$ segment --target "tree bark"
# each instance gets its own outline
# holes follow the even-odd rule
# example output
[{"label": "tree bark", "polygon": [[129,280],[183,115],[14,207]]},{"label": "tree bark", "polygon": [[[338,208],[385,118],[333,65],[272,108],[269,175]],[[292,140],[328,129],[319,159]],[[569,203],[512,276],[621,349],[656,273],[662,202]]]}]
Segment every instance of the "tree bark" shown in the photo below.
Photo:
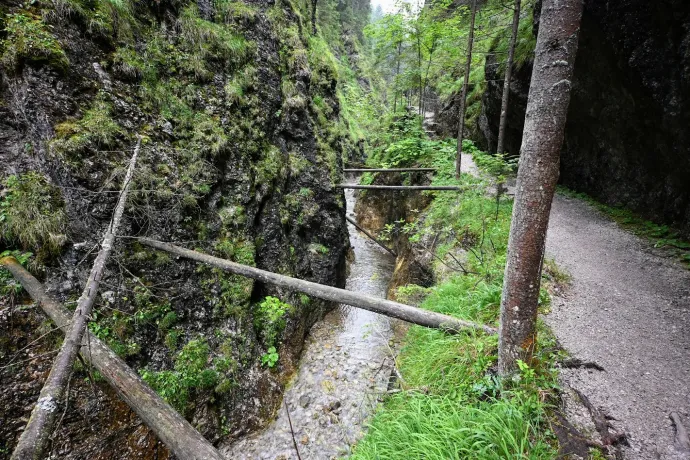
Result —
[{"label": "tree bark", "polygon": [[511,226],[501,305],[499,336],[499,373],[505,377],[517,371],[517,360],[529,363],[535,346],[537,311],[543,255],[551,205],[559,173],[559,157],[563,140],[582,11],[582,0],[545,0],[543,4],[535,53],[534,67],[529,93]]},{"label": "tree bark", "polygon": [[456,179],[460,179],[461,169],[462,147],[462,142],[465,123],[466,99],[468,89],[471,66],[473,41],[474,39],[474,29],[476,13],[476,0],[472,0],[471,7],[471,21],[468,39],[466,59],[465,72],[458,113],[459,120],[458,123],[457,146],[456,165]]},{"label": "tree bark", "polygon": [[521,0],[515,0],[515,9],[513,17],[512,34],[508,52],[503,89],[502,102],[499,125],[499,130],[496,154],[502,154],[504,150],[505,133],[507,121],[507,114],[510,90],[510,82],[512,74],[512,70],[515,48],[519,27]]},{"label": "tree bark", "polygon": [[400,41],[397,46],[396,67],[396,71],[394,81],[395,87],[395,91],[394,108],[393,113],[395,114],[397,111],[398,89],[398,82],[397,80],[400,73],[401,57],[402,41]]},{"label": "tree bark", "polygon": [[[181,459],[212,460],[221,460],[221,457],[215,448],[180,415],[145,383],[127,364],[114,354],[110,348],[99,339],[87,331],[81,342],[81,354],[85,360],[91,363],[118,394],[167,447],[177,457]],[[34,277],[11,256],[0,260],[0,264],[7,268],[34,300],[63,332],[68,333],[71,319],[69,310],[47,295],[41,283]]]},{"label": "tree bark", "polygon": [[303,280],[297,279],[229,261],[167,243],[145,238],[141,238],[136,241],[153,248],[223,269],[229,272],[267,283],[301,292],[325,300],[350,305],[354,307],[371,311],[419,325],[442,330],[449,333],[457,333],[463,330],[472,330],[483,331],[489,334],[493,334],[497,331],[491,327],[463,320],[446,315],[359,293]]},{"label": "tree bark", "polygon": [[12,460],[39,459],[44,457],[46,448],[55,423],[59,405],[63,399],[67,383],[86,328],[86,325],[96,298],[101,278],[105,269],[106,262],[111,252],[124,209],[141,142],[139,138],[130,161],[129,167],[125,176],[120,195],[112,220],[107,229],[84,290],[78,301],[72,320],[72,324],[58,353],[27,424],[12,455]]}]

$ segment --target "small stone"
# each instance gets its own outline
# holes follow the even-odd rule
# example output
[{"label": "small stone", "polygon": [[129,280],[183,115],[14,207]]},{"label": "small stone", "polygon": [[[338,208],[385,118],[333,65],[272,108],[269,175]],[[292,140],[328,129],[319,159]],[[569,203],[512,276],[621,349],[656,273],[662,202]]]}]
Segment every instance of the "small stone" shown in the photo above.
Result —
[{"label": "small stone", "polygon": [[299,405],[303,408],[307,408],[309,405],[311,401],[311,398],[306,394],[304,394],[299,397]]}]

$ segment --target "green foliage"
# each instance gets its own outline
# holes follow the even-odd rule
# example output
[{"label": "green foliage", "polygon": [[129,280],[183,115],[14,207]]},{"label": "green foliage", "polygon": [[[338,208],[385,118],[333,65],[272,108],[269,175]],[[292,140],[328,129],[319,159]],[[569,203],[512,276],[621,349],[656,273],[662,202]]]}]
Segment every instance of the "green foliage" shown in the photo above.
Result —
[{"label": "green foliage", "polygon": [[269,349],[276,346],[281,335],[286,325],[286,316],[293,311],[293,307],[289,304],[283,302],[279,299],[268,295],[258,306],[255,311],[254,320],[255,327],[260,333],[264,343]]},{"label": "green foliage", "polygon": [[242,37],[236,34],[227,26],[202,19],[199,14],[198,8],[194,2],[183,9],[178,20],[181,28],[181,36],[184,46],[189,52],[187,59],[179,62],[183,69],[194,74],[201,81],[206,81],[213,75],[206,65],[210,61],[222,62],[225,66],[241,63],[246,57],[249,50],[248,42]]},{"label": "green foliage", "polygon": [[113,146],[118,136],[122,134],[123,130],[112,118],[112,104],[106,100],[102,94],[96,98],[91,108],[85,112],[79,121],[66,121],[55,126],[56,137],[50,144],[53,152],[60,156],[69,160],[78,160],[90,149],[96,149]]},{"label": "green foliage", "polygon": [[275,347],[271,345],[266,353],[262,355],[261,360],[262,365],[267,366],[273,368],[279,360],[279,355]]},{"label": "green foliage", "polygon": [[174,370],[155,371],[147,370],[142,371],[142,378],[148,384],[162,397],[179,411],[184,412],[192,392],[213,389],[219,380],[219,372],[213,367],[209,367],[209,359],[210,351],[207,341],[202,338],[190,340],[175,357]]},{"label": "green foliage", "polygon": [[[533,363],[523,366],[520,379],[502,382],[492,371],[497,361],[497,337],[473,332],[455,335],[417,326],[410,328],[396,363],[404,380],[402,392],[388,398],[371,422],[368,432],[356,447],[352,458],[420,458],[455,459],[468,458],[491,459],[514,458],[551,459],[557,455],[555,436],[550,432],[547,417],[549,407],[544,395],[552,395],[557,384],[553,350],[554,340],[541,323],[539,327],[540,340]],[[498,323],[512,205],[508,199],[496,201],[485,194],[490,181],[464,175],[457,181],[454,176],[454,141],[448,140],[414,154],[415,161],[438,168],[433,185],[461,185],[465,190],[459,196],[457,192],[438,192],[420,220],[406,225],[410,240],[433,239],[437,242],[436,253],[439,284],[430,288],[408,287],[399,290],[400,294],[421,303],[421,308],[496,327]],[[541,304],[543,309],[550,299],[542,288]]]},{"label": "green foliage", "polygon": [[10,176],[5,181],[3,195],[0,199],[0,239],[7,244],[19,243],[24,249],[30,249],[38,254],[39,259],[47,259],[59,253],[66,240],[67,221],[61,192],[57,187],[49,183],[44,176],[36,172],[30,172],[19,176]]},{"label": "green foliage", "polygon": [[[199,266],[198,272],[204,274],[201,284],[204,289],[206,298],[215,308],[216,314],[221,314],[225,316],[241,316],[245,315],[254,284],[253,280],[239,275],[230,274],[221,269]],[[256,248],[252,242],[239,239],[223,238],[217,242],[215,247],[222,257],[241,264],[255,266],[254,260]]]},{"label": "green foliage", "polygon": [[129,0],[51,0],[53,8],[45,11],[45,16],[52,22],[73,18],[78,18],[86,27],[88,32],[106,40],[125,42],[132,41],[136,26],[136,20],[133,6]]},{"label": "green foliage", "polygon": [[5,30],[6,38],[0,41],[0,48],[2,52],[0,62],[9,69],[15,69],[22,61],[48,64],[58,69],[63,70],[69,66],[69,61],[59,42],[49,30],[51,26],[45,24],[42,19],[26,12],[5,15]]},{"label": "green foliage", "polygon": [[[12,275],[8,270],[1,266],[0,267],[0,296],[12,300],[21,294],[23,287]],[[23,267],[29,265],[33,254],[29,252],[24,252],[17,250],[6,250],[0,253],[0,259],[7,257],[14,257]]]}]

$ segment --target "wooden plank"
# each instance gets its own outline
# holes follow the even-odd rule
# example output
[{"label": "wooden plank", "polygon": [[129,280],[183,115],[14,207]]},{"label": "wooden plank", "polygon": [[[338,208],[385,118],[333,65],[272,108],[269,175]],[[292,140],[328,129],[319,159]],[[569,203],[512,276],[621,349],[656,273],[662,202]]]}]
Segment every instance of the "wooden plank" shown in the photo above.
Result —
[{"label": "wooden plank", "polygon": [[[118,394],[178,459],[209,460],[221,460],[222,458],[218,451],[179,414],[144,382],[137,373],[133,370],[102,341],[87,331],[81,342],[81,354],[85,360],[91,363]],[[63,332],[68,332],[72,316],[70,311],[45,293],[45,290],[39,281],[34,277],[12,257],[0,258],[0,264],[9,270],[34,300]]]},{"label": "wooden plank", "polygon": [[399,190],[403,191],[406,190],[435,190],[439,191],[444,190],[449,191],[461,191],[463,188],[456,186],[394,186],[372,185],[344,184],[339,184],[335,187],[346,189],[354,189],[377,190],[387,190],[392,191]]},{"label": "wooden plank", "polygon": [[167,243],[147,238],[140,238],[136,240],[145,245],[183,257],[217,267],[233,273],[251,278],[263,282],[301,292],[311,296],[326,300],[345,304],[403,320],[407,322],[431,328],[440,329],[449,333],[457,333],[464,330],[471,330],[482,331],[492,335],[498,333],[495,328],[430,311],[356,292],[289,277],[222,259]]},{"label": "wooden plank", "polygon": [[378,239],[361,226],[359,226],[357,222],[353,219],[347,216],[346,215],[346,220],[354,226],[372,240],[389,253],[393,256],[397,258],[397,254],[393,250],[389,248]]},{"label": "wooden plank", "polygon": [[434,168],[346,168],[342,170],[345,172],[380,172],[384,173],[403,172],[434,172],[437,170]]}]

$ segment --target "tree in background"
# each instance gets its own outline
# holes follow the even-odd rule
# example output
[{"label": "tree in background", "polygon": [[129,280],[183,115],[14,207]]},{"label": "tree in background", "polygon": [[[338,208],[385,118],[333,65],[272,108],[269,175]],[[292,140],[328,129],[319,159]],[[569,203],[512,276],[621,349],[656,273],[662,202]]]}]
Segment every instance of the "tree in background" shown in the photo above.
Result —
[{"label": "tree in background", "polygon": [[509,46],[503,88],[502,102],[499,125],[499,129],[496,153],[500,155],[504,152],[505,133],[507,121],[507,114],[510,89],[510,83],[512,72],[513,61],[519,26],[521,1],[515,0],[513,19],[511,40]]},{"label": "tree in background", "polygon": [[499,373],[504,376],[512,375],[518,368],[518,361],[530,362],[536,342],[537,310],[545,243],[551,205],[559,173],[559,161],[569,100],[582,11],[582,0],[545,0],[542,7],[524,129],[504,280],[499,329]]},{"label": "tree in background", "polygon": [[457,144],[456,167],[456,178],[460,178],[461,170],[462,142],[465,123],[466,102],[472,59],[472,49],[474,38],[474,29],[476,14],[476,0],[471,0],[471,15],[466,57],[464,80],[460,98],[458,114],[459,119],[458,124]]}]

